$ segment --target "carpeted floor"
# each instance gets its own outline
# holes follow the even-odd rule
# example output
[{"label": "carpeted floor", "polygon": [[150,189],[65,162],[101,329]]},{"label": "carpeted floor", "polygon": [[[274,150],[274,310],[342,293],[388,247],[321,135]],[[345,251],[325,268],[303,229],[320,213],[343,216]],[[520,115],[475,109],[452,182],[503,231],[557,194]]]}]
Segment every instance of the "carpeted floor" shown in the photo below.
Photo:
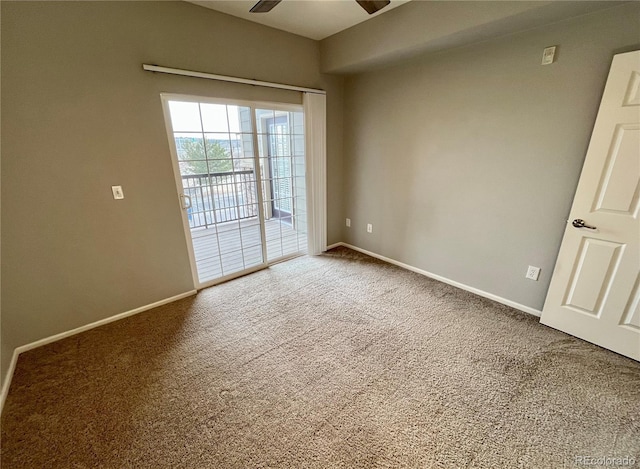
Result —
[{"label": "carpeted floor", "polygon": [[75,336],[21,355],[2,417],[2,468],[371,468],[552,468],[575,467],[575,456],[635,457],[637,467],[640,462],[640,364],[538,324],[537,318],[340,247],[320,257],[303,257],[204,291],[192,297]]}]

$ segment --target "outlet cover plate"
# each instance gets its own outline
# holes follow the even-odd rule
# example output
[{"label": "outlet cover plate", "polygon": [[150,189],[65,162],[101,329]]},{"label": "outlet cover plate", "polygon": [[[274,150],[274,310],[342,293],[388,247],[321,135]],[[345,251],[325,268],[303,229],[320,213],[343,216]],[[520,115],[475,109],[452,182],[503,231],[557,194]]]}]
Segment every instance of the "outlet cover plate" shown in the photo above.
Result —
[{"label": "outlet cover plate", "polygon": [[536,281],[539,279],[540,272],[541,268],[533,266],[528,266],[527,272],[526,274],[526,278],[529,279]]}]

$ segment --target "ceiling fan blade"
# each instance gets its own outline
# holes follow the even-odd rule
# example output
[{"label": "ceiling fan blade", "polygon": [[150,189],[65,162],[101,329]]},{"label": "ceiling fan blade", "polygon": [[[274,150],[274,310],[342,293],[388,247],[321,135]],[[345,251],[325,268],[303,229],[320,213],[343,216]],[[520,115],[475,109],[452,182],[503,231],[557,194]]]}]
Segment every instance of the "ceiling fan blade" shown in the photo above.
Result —
[{"label": "ceiling fan blade", "polygon": [[259,0],[250,10],[251,13],[265,13],[270,11],[282,0]]},{"label": "ceiling fan blade", "polygon": [[373,14],[385,7],[390,3],[390,0],[356,0],[359,5],[365,10],[366,10],[368,14]]}]

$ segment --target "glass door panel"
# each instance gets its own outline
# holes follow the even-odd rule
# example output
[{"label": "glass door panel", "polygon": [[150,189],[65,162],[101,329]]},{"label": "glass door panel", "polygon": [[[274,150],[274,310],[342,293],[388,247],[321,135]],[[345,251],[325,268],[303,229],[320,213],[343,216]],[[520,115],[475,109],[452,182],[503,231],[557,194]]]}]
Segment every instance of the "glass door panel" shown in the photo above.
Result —
[{"label": "glass door panel", "polygon": [[199,286],[202,286],[265,264],[263,253],[258,198],[258,185],[259,177],[256,173],[253,145],[254,139],[252,127],[251,108],[243,106],[177,101],[169,100],[168,107],[183,193]]},{"label": "glass door panel", "polygon": [[245,105],[198,102],[198,98],[163,97],[178,186],[183,204],[185,229],[190,243],[189,249],[195,280],[200,288],[264,267],[273,262],[307,252],[307,206],[304,122],[303,112],[287,107],[276,109],[258,109]]},{"label": "glass door panel", "polygon": [[306,192],[304,132],[304,117],[301,111],[287,111],[268,109],[256,109],[256,123],[258,139],[262,197],[265,222],[267,262],[271,262],[286,257],[307,252]]}]

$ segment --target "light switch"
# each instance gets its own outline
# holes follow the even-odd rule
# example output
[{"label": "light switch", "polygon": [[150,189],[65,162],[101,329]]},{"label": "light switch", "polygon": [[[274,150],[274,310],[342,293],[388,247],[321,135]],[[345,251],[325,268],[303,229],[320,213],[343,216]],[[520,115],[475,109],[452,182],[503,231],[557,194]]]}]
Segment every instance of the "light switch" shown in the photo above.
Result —
[{"label": "light switch", "polygon": [[556,50],[556,46],[551,46],[544,49],[543,54],[542,61],[542,65],[546,65],[551,64],[555,61],[554,60]]},{"label": "light switch", "polygon": [[112,191],[114,199],[118,200],[120,199],[124,199],[124,192],[123,194],[122,186],[112,186]]}]

